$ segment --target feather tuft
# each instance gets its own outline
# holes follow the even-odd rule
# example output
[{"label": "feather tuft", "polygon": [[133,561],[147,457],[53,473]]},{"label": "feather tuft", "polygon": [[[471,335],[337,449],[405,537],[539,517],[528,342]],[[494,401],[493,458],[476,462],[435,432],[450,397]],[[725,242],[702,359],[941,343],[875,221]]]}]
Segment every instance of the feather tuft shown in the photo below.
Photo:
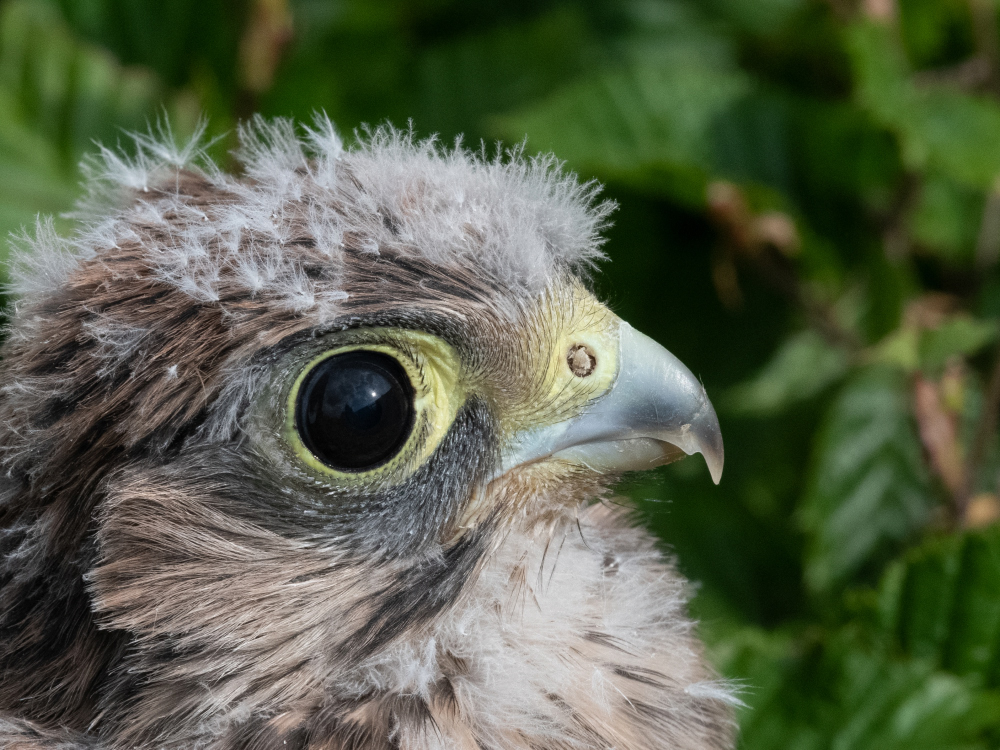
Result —
[{"label": "feather tuft", "polygon": [[[186,144],[177,145],[167,122],[130,136],[132,155],[104,146],[82,164],[86,194],[70,217],[77,220],[77,229],[68,240],[58,237],[50,222],[40,222],[33,234],[16,237],[21,259],[11,290],[22,297],[43,294],[62,286],[75,264],[125,242],[141,242],[157,275],[201,302],[220,302],[224,290],[272,295],[294,310],[324,307],[324,318],[336,317],[337,290],[327,285],[322,300],[304,279],[296,242],[306,239],[330,261],[326,279],[335,278],[343,252],[375,254],[390,252],[476,273],[513,292],[536,293],[560,274],[585,272],[603,257],[601,235],[615,204],[599,200],[600,186],[594,181],[581,182],[552,155],[526,156],[522,145],[492,154],[467,149],[459,142],[449,149],[434,138],[418,139],[411,130],[382,126],[357,132],[355,145],[347,149],[327,115],[318,112],[310,125],[299,128],[290,120],[255,117],[239,127],[241,178],[225,174],[207,157],[204,121]],[[224,196],[207,205],[192,193],[185,174],[194,174]]]}]

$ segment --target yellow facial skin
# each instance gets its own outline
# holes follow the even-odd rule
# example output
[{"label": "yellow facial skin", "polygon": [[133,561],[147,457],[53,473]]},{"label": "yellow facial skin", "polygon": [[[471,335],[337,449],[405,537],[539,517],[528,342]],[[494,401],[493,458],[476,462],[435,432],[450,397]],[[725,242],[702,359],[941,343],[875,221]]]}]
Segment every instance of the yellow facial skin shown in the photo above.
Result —
[{"label": "yellow facial skin", "polygon": [[[618,372],[618,342],[620,319],[579,284],[549,291],[525,317],[516,334],[524,344],[519,351],[519,360],[513,368],[522,375],[507,388],[493,395],[500,405],[501,425],[506,439],[515,439],[519,434],[563,421],[579,414],[588,404],[606,393],[614,383]],[[593,370],[584,376],[573,373],[569,356],[579,346],[595,360]]]},{"label": "yellow facial skin", "polygon": [[[524,317],[516,333],[520,344],[516,351],[516,377],[504,379],[494,375],[485,380],[482,387],[491,391],[494,402],[501,405],[499,423],[504,451],[510,451],[551,425],[573,419],[612,388],[618,376],[620,319],[579,284],[550,290]],[[601,493],[605,479],[584,467],[550,457],[524,465],[520,465],[474,491],[451,532],[453,541],[500,508],[509,523],[530,518],[544,526],[584,499]],[[572,351],[582,347],[594,366],[589,372],[573,368]]]},{"label": "yellow facial skin", "polygon": [[[295,456],[317,475],[345,487],[367,486],[386,481],[394,483],[408,477],[432,454],[451,426],[465,399],[462,369],[457,353],[448,343],[438,337],[410,330],[384,328],[371,330],[359,329],[351,333],[352,342],[325,351],[306,362],[290,387],[285,402],[284,436]],[[402,449],[386,463],[367,471],[347,472],[334,469],[321,462],[302,442],[295,425],[295,404],[301,385],[311,370],[322,361],[337,355],[359,350],[383,353],[398,361],[407,374],[414,391],[414,427]]]}]

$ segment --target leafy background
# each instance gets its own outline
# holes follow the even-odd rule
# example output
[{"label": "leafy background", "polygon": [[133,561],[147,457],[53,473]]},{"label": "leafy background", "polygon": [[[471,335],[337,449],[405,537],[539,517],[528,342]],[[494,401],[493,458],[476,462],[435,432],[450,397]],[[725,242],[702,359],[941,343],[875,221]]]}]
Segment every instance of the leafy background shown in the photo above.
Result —
[{"label": "leafy background", "polygon": [[418,134],[516,142],[526,137],[528,151],[553,150],[584,178],[597,177],[620,204],[599,289],[621,315],[668,346],[702,378],[719,409],[729,455],[724,479],[716,488],[698,460],[633,478],[625,489],[698,587],[693,607],[719,671],[743,683],[742,749],[1000,748],[1000,445],[1000,10],[995,0],[411,0],[1,0],[0,5],[0,229],[4,234],[73,205],[82,154],[167,116],[181,139],[207,114],[217,159],[227,161],[235,122],[253,112],[306,118],[324,108],[347,135],[363,123],[414,121]]}]

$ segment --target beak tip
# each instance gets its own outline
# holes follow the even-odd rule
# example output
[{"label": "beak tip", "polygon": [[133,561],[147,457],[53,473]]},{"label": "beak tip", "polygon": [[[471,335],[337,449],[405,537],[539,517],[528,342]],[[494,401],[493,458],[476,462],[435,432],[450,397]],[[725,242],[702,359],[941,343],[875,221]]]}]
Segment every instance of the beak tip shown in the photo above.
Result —
[{"label": "beak tip", "polygon": [[713,429],[705,431],[702,439],[698,441],[698,446],[696,450],[702,454],[714,484],[719,485],[722,476],[724,463],[724,449],[721,432],[719,429],[717,419]]},{"label": "beak tip", "polygon": [[[681,361],[655,341],[623,322],[621,335],[622,371],[630,376],[623,381],[634,389],[638,383],[645,387],[630,398],[643,405],[642,422],[646,434],[674,445],[690,456],[697,452],[703,455],[714,484],[719,485],[723,473],[724,453],[722,433],[717,414],[702,383]],[[662,420],[663,415],[669,415],[665,424]]]},{"label": "beak tip", "polygon": [[716,413],[703,389],[703,396],[706,409],[703,415],[703,419],[697,431],[697,443],[699,452],[703,455],[713,481],[716,486],[720,483],[723,471],[724,461],[724,446],[721,429]]},{"label": "beak tip", "polygon": [[721,452],[718,454],[706,454],[704,455],[713,483],[716,485],[720,484],[723,471],[724,458]]}]

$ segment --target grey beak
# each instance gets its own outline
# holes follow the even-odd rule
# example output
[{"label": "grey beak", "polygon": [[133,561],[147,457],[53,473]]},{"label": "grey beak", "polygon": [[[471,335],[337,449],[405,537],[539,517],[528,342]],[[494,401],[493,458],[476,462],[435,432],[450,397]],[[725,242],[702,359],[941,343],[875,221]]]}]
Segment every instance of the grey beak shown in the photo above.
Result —
[{"label": "grey beak", "polygon": [[724,449],[718,418],[702,385],[686,366],[658,343],[623,322],[620,329],[620,354],[618,375],[610,389],[583,413],[571,419],[524,434],[504,455],[504,469],[549,457],[580,463],[602,473],[643,470],[698,452],[704,456],[714,483],[720,482],[724,460]]}]

